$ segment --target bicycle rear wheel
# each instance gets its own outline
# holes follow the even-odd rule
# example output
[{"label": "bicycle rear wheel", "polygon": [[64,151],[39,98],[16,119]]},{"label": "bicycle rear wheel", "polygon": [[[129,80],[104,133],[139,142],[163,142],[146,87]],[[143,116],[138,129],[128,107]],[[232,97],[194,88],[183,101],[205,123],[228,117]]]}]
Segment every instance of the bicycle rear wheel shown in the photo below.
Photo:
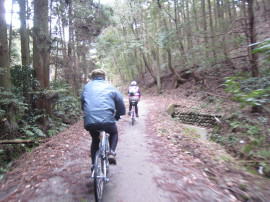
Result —
[{"label": "bicycle rear wheel", "polygon": [[134,106],[132,106],[131,117],[131,121],[132,127],[135,123],[135,113]]},{"label": "bicycle rear wheel", "polygon": [[96,153],[95,157],[94,174],[94,184],[95,200],[96,202],[100,202],[102,199],[104,187],[104,175],[103,162],[102,155],[99,149]]}]

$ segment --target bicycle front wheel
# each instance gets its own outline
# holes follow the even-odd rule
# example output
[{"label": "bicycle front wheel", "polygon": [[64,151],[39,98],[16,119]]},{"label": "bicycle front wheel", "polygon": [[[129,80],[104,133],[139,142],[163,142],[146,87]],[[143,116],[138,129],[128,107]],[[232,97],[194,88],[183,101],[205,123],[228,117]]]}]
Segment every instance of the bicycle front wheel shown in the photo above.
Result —
[{"label": "bicycle front wheel", "polygon": [[104,177],[103,162],[102,155],[99,149],[96,153],[95,157],[94,174],[94,186],[95,198],[96,202],[100,202],[102,199],[104,187]]}]

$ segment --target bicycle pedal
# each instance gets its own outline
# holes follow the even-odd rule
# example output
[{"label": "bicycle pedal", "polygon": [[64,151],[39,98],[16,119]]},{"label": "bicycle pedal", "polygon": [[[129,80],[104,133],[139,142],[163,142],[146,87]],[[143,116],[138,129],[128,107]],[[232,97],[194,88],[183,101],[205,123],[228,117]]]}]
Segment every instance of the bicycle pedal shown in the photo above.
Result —
[{"label": "bicycle pedal", "polygon": [[105,178],[105,182],[107,183],[111,180],[109,178]]}]

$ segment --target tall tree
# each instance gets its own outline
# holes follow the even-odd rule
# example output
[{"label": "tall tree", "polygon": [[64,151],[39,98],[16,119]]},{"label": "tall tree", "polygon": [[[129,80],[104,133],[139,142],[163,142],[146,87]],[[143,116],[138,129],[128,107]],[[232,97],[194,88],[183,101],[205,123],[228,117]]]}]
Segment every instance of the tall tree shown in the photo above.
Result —
[{"label": "tall tree", "polygon": [[18,0],[20,8],[20,19],[21,25],[20,29],[21,47],[21,57],[22,65],[29,65],[30,63],[30,59],[29,42],[29,36],[26,21],[26,0]]},{"label": "tall tree", "polygon": [[211,47],[213,55],[214,60],[215,64],[217,60],[216,58],[215,45],[214,30],[212,16],[212,11],[211,2],[210,0],[206,1],[208,2],[209,18],[209,23],[211,35],[211,46],[213,47]]},{"label": "tall tree", "polygon": [[[204,40],[205,46],[206,49],[208,48],[208,43],[207,28],[207,20],[206,11],[206,7],[205,0],[201,0],[202,15],[203,25]],[[208,53],[207,50],[206,51],[205,54],[206,54],[206,58],[208,57]]]},{"label": "tall tree", "polygon": [[[45,89],[49,87],[49,40],[48,35],[49,37],[48,28],[48,0],[34,0],[34,16],[33,39],[33,64],[36,76],[36,78],[39,82],[41,90]],[[45,95],[43,95],[38,99],[37,104],[37,108],[44,110],[47,114],[51,114],[51,106]],[[45,128],[47,125],[47,119],[41,119],[41,123]]]},{"label": "tall tree", "polygon": [[5,15],[4,0],[0,0],[0,87],[2,87],[6,89],[9,89],[11,86],[10,76],[9,61],[9,52],[7,34],[7,25],[5,19]]},{"label": "tall tree", "polygon": [[[11,87],[10,69],[9,66],[10,66],[9,61],[9,51],[7,33],[7,27],[5,19],[5,15],[4,0],[0,0],[0,88],[4,88],[0,90],[0,91],[5,90],[10,91]],[[7,123],[3,129],[1,130],[7,133],[12,133],[17,130],[17,126],[15,114],[15,106],[11,101],[6,107],[6,113]],[[8,96],[10,95],[6,94],[6,98],[10,97]]]},{"label": "tall tree", "polygon": [[[253,8],[254,0],[246,0],[248,4],[248,9],[249,27],[249,39],[251,44],[257,43],[256,42],[256,34],[255,27],[254,12]],[[252,53],[252,50],[256,47],[252,46],[249,50],[250,50],[250,54],[249,52],[250,58],[251,68],[252,76],[256,77],[259,76],[259,71],[257,63],[257,55]]]},{"label": "tall tree", "polygon": [[8,42],[9,46],[9,60],[11,63],[11,54],[12,44],[13,28],[13,16],[14,10],[13,12],[14,4],[14,0],[11,0],[11,15],[10,19],[9,32],[9,44]]},{"label": "tall tree", "polygon": [[34,3],[34,17],[33,38],[33,64],[35,71],[37,80],[38,80],[42,89],[49,87],[49,50],[48,17],[48,0],[35,0]]}]

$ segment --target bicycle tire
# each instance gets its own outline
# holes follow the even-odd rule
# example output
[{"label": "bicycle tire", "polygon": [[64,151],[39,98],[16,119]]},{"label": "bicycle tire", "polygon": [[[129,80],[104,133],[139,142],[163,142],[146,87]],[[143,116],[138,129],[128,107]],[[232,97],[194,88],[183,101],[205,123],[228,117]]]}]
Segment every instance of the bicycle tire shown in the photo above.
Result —
[{"label": "bicycle tire", "polygon": [[95,201],[97,202],[101,202],[103,194],[104,186],[104,180],[103,175],[104,177],[103,165],[103,161],[102,156],[100,151],[99,149],[96,153],[95,157],[94,174],[94,183]]},{"label": "bicycle tire", "polygon": [[135,123],[135,118],[133,116],[131,121],[132,127]]},{"label": "bicycle tire", "polygon": [[135,115],[134,111],[132,111],[131,118],[131,125],[134,125],[135,123]]}]

